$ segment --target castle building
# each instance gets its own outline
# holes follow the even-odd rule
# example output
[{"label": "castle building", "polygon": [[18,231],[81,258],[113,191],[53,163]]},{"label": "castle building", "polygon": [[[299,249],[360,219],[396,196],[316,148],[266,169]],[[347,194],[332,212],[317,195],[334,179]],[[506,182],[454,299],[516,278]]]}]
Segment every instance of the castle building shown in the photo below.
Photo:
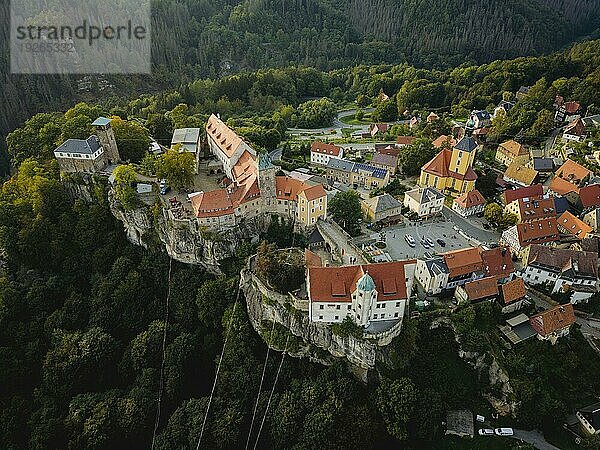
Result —
[{"label": "castle building", "polygon": [[100,117],[92,123],[96,130],[97,135],[92,135],[86,139],[69,139],[54,150],[54,155],[59,165],[61,172],[67,172],[71,173],[80,172],[86,172],[90,173],[103,171],[107,165],[115,164],[120,161],[120,157],[114,133],[110,124],[112,119]]},{"label": "castle building", "polygon": [[357,325],[368,327],[372,322],[391,321],[399,321],[403,319],[406,306],[412,292],[415,264],[415,260],[402,261],[356,266],[332,267],[310,267],[307,272],[307,289],[309,297],[309,317],[311,322],[339,323],[349,316]]},{"label": "castle building", "polygon": [[469,192],[475,189],[475,183],[477,176],[473,169],[473,165],[475,158],[476,150],[478,146],[472,137],[463,137],[452,149],[442,148],[438,154],[430,161],[422,167],[419,182],[420,187],[433,187],[445,194],[455,197]]},{"label": "castle building", "polygon": [[253,149],[218,117],[213,114],[208,119],[206,127],[207,143],[212,154],[222,163],[225,174],[232,180],[235,178],[233,170],[239,160],[247,160],[249,156],[256,158],[256,151]]}]

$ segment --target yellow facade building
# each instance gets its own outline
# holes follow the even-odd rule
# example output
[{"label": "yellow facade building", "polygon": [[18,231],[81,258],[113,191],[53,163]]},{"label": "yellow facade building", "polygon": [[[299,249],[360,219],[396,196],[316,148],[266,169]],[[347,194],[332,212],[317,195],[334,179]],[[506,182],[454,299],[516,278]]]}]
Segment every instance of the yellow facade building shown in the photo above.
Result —
[{"label": "yellow facade building", "polygon": [[463,137],[451,150],[444,148],[430,161],[422,167],[419,182],[420,187],[433,187],[446,195],[450,195],[455,197],[471,191],[475,189],[475,183],[477,176],[473,169],[473,165],[477,148],[478,146],[472,137]]}]

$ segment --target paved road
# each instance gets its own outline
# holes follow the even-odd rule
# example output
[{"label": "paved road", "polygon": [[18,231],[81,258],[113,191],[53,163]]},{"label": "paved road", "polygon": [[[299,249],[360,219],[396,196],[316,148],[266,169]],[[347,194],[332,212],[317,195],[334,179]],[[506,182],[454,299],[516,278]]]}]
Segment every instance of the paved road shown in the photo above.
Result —
[{"label": "paved road", "polygon": [[540,450],[560,450],[559,448],[547,442],[542,434],[536,431],[528,431],[524,430],[514,429],[514,435],[511,437],[514,439],[521,440],[529,443],[533,445]]},{"label": "paved road", "polygon": [[317,227],[324,236],[327,241],[328,237],[336,243],[344,253],[343,256],[338,254],[342,259],[342,265],[359,264],[366,264],[367,262],[362,253],[355,251],[354,247],[348,243],[348,236],[344,234],[336,224],[333,224],[328,221],[319,220]]},{"label": "paved road", "polygon": [[444,205],[443,213],[446,218],[454,224],[467,235],[475,239],[483,244],[498,243],[500,236],[500,234],[494,230],[488,230],[484,229],[479,220],[473,217],[466,219],[459,215],[450,208]]}]

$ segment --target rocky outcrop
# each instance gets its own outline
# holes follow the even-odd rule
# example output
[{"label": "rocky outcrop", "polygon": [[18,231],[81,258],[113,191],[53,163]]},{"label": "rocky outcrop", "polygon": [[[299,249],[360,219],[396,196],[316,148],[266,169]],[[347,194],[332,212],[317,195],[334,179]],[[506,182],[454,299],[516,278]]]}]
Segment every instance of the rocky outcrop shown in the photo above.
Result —
[{"label": "rocky outcrop", "polygon": [[240,286],[245,295],[249,318],[256,331],[261,333],[265,321],[278,323],[284,327],[303,342],[300,350],[290,355],[307,358],[328,365],[332,364],[336,359],[343,359],[347,361],[350,368],[359,378],[366,382],[368,371],[374,368],[377,354],[378,347],[376,343],[350,336],[341,336],[334,334],[330,326],[318,323],[310,322],[307,312],[295,309],[291,297],[269,290],[247,266],[241,273]]}]

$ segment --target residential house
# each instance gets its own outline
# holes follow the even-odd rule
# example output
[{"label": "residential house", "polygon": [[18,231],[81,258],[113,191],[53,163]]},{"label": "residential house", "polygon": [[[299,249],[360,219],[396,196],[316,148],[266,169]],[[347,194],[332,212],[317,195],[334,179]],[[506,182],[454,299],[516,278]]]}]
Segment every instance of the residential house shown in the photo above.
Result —
[{"label": "residential house", "polygon": [[596,208],[600,207],[600,184],[590,184],[586,186],[579,189],[579,196],[578,201],[576,205],[576,209],[584,214],[589,211]]},{"label": "residential house", "polygon": [[420,285],[428,295],[433,295],[441,293],[446,287],[448,283],[449,271],[444,261],[444,257],[434,257],[436,258],[424,259],[418,259],[415,271],[415,276]]},{"label": "residential house", "polygon": [[522,308],[526,300],[526,287],[523,278],[516,277],[512,280],[505,283],[500,286],[500,295],[498,299],[502,313],[506,314],[508,313],[512,313]]},{"label": "residential house", "polygon": [[518,257],[522,257],[526,248],[532,244],[539,244],[556,242],[560,240],[560,234],[558,230],[556,218],[553,217],[545,219],[540,219],[529,222],[516,224],[503,232],[499,241],[508,246],[513,254]]},{"label": "residential house", "polygon": [[412,130],[417,127],[418,127],[421,122],[421,118],[417,116],[413,116],[409,121],[409,129]]},{"label": "residential house", "polygon": [[521,100],[525,98],[528,94],[532,86],[521,86],[515,95],[517,100]]},{"label": "residential house", "polygon": [[371,137],[375,137],[377,135],[384,134],[388,131],[389,127],[389,125],[385,123],[374,123],[376,124],[371,124],[369,127],[369,132],[371,136]]},{"label": "residential house", "polygon": [[221,163],[224,171],[228,178],[232,180],[234,179],[233,169],[240,159],[245,160],[252,158],[256,158],[256,151],[252,148],[217,116],[212,113],[207,122],[206,129],[206,133],[208,145],[211,152]]},{"label": "residential house", "polygon": [[396,156],[379,153],[375,152],[369,164],[375,167],[387,170],[392,176],[395,175],[398,164],[398,157]]},{"label": "residential house", "polygon": [[456,145],[458,141],[452,136],[441,135],[441,136],[432,141],[433,148],[440,149],[444,146],[450,149]]},{"label": "residential house", "polygon": [[505,206],[511,204],[513,201],[524,198],[538,197],[543,195],[543,187],[541,184],[531,185],[532,186],[523,187],[515,189],[510,189],[506,190],[500,195],[502,202]]},{"label": "residential house", "polygon": [[427,123],[429,123],[429,124],[437,121],[440,120],[440,116],[433,112],[430,112],[426,119]]},{"label": "residential house", "polygon": [[513,102],[502,100],[494,110],[493,117],[497,117],[501,114],[507,115],[510,110],[514,107],[515,103]]},{"label": "residential house", "polygon": [[577,114],[581,111],[581,106],[579,102],[574,101],[564,102],[561,96],[557,96],[555,100],[555,109],[556,107],[555,116],[555,121],[561,123],[565,121],[570,116]]},{"label": "residential house", "polygon": [[466,125],[466,129],[473,131],[476,130],[487,127],[490,127],[491,123],[491,117],[488,111],[484,110],[474,110],[470,115],[469,119],[467,121]]},{"label": "residential house", "polygon": [[401,211],[402,205],[398,200],[386,192],[385,194],[366,199],[361,202],[361,207],[366,217],[373,223],[390,224],[397,223],[402,221]]},{"label": "residential house", "polygon": [[583,430],[589,435],[595,435],[600,434],[600,402],[579,409],[576,413],[576,416],[580,423]]},{"label": "residential house", "polygon": [[524,156],[529,156],[529,152],[525,146],[519,143],[514,140],[510,140],[500,144],[497,149],[495,157],[496,161],[506,166],[510,166],[514,162],[517,157]]},{"label": "residential house", "polygon": [[596,207],[588,212],[583,216],[583,221],[588,225],[589,225],[593,232],[598,233],[600,224],[600,207]]},{"label": "residential house", "polygon": [[564,305],[559,305],[550,309],[535,315],[530,318],[530,323],[536,332],[539,340],[547,340],[554,344],[560,338],[569,334],[570,326],[574,324],[576,320],[572,304],[566,304]]},{"label": "residential house", "polygon": [[540,173],[552,173],[554,170],[554,164],[552,158],[537,157],[533,157],[530,164],[532,168]]},{"label": "residential house", "polygon": [[480,250],[479,248],[467,248],[448,252],[443,254],[444,262],[448,270],[448,280],[445,289],[452,289],[469,282],[484,276],[484,265]]},{"label": "residential house", "polygon": [[375,144],[375,153],[383,154],[386,155],[393,156],[397,159],[399,155],[401,150],[400,149],[401,145],[400,147],[398,144]]},{"label": "residential house", "polygon": [[592,227],[573,215],[569,211],[565,211],[558,219],[558,228],[561,232],[569,235],[581,240],[587,237],[587,236],[593,229]]},{"label": "residential house", "polygon": [[475,189],[456,198],[453,201],[452,209],[460,215],[466,217],[483,212],[486,203],[486,199],[483,196],[479,191]]},{"label": "residential house", "polygon": [[444,148],[430,161],[422,167],[419,181],[419,185],[423,187],[434,187],[444,194],[449,194],[455,197],[474,190],[477,177],[472,167],[475,157],[476,150],[478,146],[472,137],[463,137],[452,149]]},{"label": "residential house", "polygon": [[514,185],[523,186],[529,186],[535,183],[537,179],[538,175],[537,171],[518,162],[515,162],[510,164],[504,173],[503,178],[505,181]]},{"label": "residential house", "polygon": [[330,183],[337,182],[356,188],[360,187],[366,189],[372,189],[381,188],[389,184],[390,174],[386,169],[379,168],[368,164],[350,162],[344,159],[330,158],[326,168],[326,177]]},{"label": "residential house", "polygon": [[563,164],[563,165],[556,170],[556,177],[559,177],[574,184],[578,186],[582,186],[593,174],[593,172],[572,160],[568,158]]},{"label": "residential house", "polygon": [[565,128],[562,135],[562,139],[566,141],[571,141],[580,142],[585,140],[586,135],[584,122],[579,116],[578,118],[570,122]]},{"label": "residential house", "polygon": [[559,198],[564,198],[571,204],[576,204],[579,199],[579,187],[572,183],[559,177],[554,177],[548,186],[548,194],[554,196],[558,199]]},{"label": "residential house", "polygon": [[344,151],[343,148],[333,144],[325,143],[320,141],[316,141],[312,143],[310,153],[310,160],[311,164],[322,166],[326,166],[331,158],[335,158],[342,159],[344,155]]},{"label": "residential house", "polygon": [[373,323],[384,321],[399,321],[403,319],[406,306],[412,292],[415,264],[414,260],[354,266],[334,267],[308,267],[306,282],[309,299],[309,318],[310,322],[333,323],[340,323],[348,316],[357,324],[366,327]]},{"label": "residential house", "polygon": [[95,128],[96,134],[90,136],[86,139],[69,139],[64,142],[54,150],[54,156],[57,161],[60,171],[73,173],[80,172],[87,172],[91,173],[103,171],[107,165],[115,164],[120,161],[120,156],[113,130],[111,126],[112,119],[100,117],[91,124]]},{"label": "residential house", "polygon": [[397,137],[396,146],[399,147],[403,147],[408,146],[413,144],[416,138],[417,137],[411,136],[404,136],[400,135]]},{"label": "residential house", "polygon": [[517,223],[528,222],[544,218],[557,217],[557,214],[555,206],[555,197],[550,197],[535,196],[531,197],[520,198],[506,205],[504,211],[513,214],[517,216]]},{"label": "residential house", "polygon": [[487,277],[468,282],[463,285],[456,288],[455,297],[459,302],[470,302],[470,303],[493,300],[498,296],[498,287],[496,277]]},{"label": "residential house", "polygon": [[545,285],[553,292],[572,292],[571,302],[576,303],[587,299],[598,290],[598,254],[590,252],[569,250],[539,245],[532,245],[528,252],[523,273],[524,280],[531,285]]},{"label": "residential house", "polygon": [[404,206],[408,208],[420,217],[427,217],[441,213],[443,208],[445,196],[434,188],[427,187],[425,188],[416,188],[406,192],[404,198]]},{"label": "residential house", "polygon": [[510,251],[506,246],[499,246],[494,248],[486,250],[480,249],[481,256],[483,264],[483,270],[486,277],[495,277],[500,283],[510,278],[514,271],[514,266]]}]

